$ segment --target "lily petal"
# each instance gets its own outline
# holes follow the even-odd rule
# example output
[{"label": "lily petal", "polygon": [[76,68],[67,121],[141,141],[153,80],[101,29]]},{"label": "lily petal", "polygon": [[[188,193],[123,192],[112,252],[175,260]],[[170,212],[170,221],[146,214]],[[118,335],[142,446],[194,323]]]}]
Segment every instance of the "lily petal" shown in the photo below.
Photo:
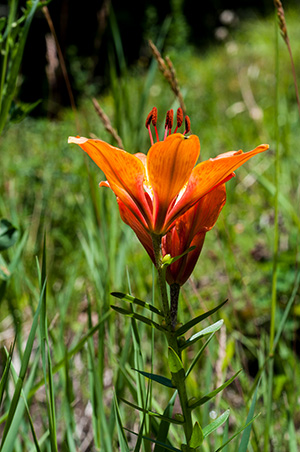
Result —
[{"label": "lily petal", "polygon": [[164,233],[163,226],[166,213],[172,201],[178,194],[189,178],[200,153],[200,143],[198,137],[194,135],[187,137],[181,134],[176,133],[167,137],[166,141],[155,143],[150,149],[147,156],[147,166],[149,182],[153,190],[153,219],[154,231],[158,233]]},{"label": "lily petal", "polygon": [[133,213],[126,206],[120,199],[117,199],[119,208],[120,215],[123,222],[130,226],[133,230],[141,243],[144,247],[152,260],[155,264],[155,259],[154,254],[152,240],[150,235],[141,224],[137,219]]},{"label": "lily petal", "polygon": [[110,145],[100,140],[93,139],[69,137],[68,143],[77,143],[92,159],[105,174],[110,187],[118,198],[127,206],[145,227],[151,225],[152,221],[152,213],[146,200],[144,193],[143,184],[145,176],[145,167],[141,160],[135,156],[125,151]]},{"label": "lily petal", "polygon": [[178,283],[176,284],[183,285],[189,277],[195,266],[203,246],[206,233],[213,228],[226,201],[226,189],[224,183],[203,197],[191,208],[183,215],[177,219],[173,227],[162,239],[163,250],[164,254],[169,254],[173,257],[183,254],[185,250],[192,246],[197,247],[191,251],[168,267],[166,275],[169,284]]},{"label": "lily petal", "polygon": [[233,171],[242,165],[256,154],[266,151],[270,146],[263,144],[246,153],[242,151],[233,152],[229,152],[220,155],[215,158],[205,161],[197,165],[193,170],[190,177],[185,191],[180,199],[168,213],[166,218],[165,227],[167,230],[174,220],[176,218],[183,214],[189,207],[193,205],[206,194],[219,185],[223,183],[233,176]]}]

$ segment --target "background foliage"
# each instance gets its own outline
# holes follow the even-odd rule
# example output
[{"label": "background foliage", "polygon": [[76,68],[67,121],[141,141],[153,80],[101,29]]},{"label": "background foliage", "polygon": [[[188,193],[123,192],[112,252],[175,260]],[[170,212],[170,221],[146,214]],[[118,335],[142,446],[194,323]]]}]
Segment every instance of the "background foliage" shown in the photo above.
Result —
[{"label": "background foliage", "polygon": [[[0,217],[9,219],[19,231],[19,239],[12,247],[2,252],[1,275],[7,289],[1,298],[0,339],[1,346],[0,375],[5,375],[6,353],[16,336],[13,364],[16,372],[25,365],[24,388],[31,417],[23,416],[27,406],[19,404],[11,432],[2,450],[117,450],[118,411],[114,407],[114,394],[135,400],[145,396],[145,390],[132,368],[143,364],[143,369],[151,371],[152,362],[157,373],[166,374],[166,363],[160,358],[165,348],[147,327],[139,331],[140,344],[132,334],[130,322],[110,310],[110,291],[130,292],[151,302],[152,276],[150,261],[131,231],[121,222],[113,193],[96,185],[105,177],[78,149],[66,145],[68,135],[96,136],[112,141],[93,109],[90,96],[99,92],[98,78],[88,86],[92,76],[84,60],[66,57],[75,86],[86,95],[77,98],[78,106],[76,113],[68,108],[55,108],[56,118],[27,118],[19,124],[7,128],[1,138]],[[267,359],[273,267],[275,127],[275,32],[274,17],[262,19],[253,16],[247,21],[225,27],[228,33],[220,43],[203,48],[175,43],[169,21],[156,29],[159,42],[164,42],[175,67],[192,123],[192,132],[200,136],[202,160],[224,152],[241,148],[246,152],[262,142],[270,142],[270,151],[248,162],[227,185],[227,203],[216,226],[207,236],[200,260],[190,281],[183,290],[180,302],[180,318],[184,321],[230,298],[221,313],[226,323],[200,362],[198,371],[188,381],[190,394],[206,394],[243,367],[238,380],[198,412],[199,419],[205,424],[229,407],[231,411],[228,428],[231,435],[244,425],[259,373]],[[293,294],[298,271],[299,203],[299,120],[288,56],[284,43],[279,41],[279,105],[280,159],[278,291],[277,329],[291,295],[294,303],[275,353],[270,451],[296,451],[300,444],[299,391],[299,295]],[[117,128],[128,152],[147,151],[149,144],[144,120],[153,105],[157,105],[161,127],[166,109],[179,105],[153,61],[148,68],[142,57],[128,69],[119,42],[127,55],[127,49],[112,16],[110,26],[111,43],[108,72],[109,86],[102,90],[98,100]],[[266,422],[268,381],[262,372],[256,409],[262,415],[254,422],[249,451],[263,450],[263,438]],[[299,10],[290,10],[286,17],[295,61],[299,61]],[[11,377],[5,384],[6,390],[1,407],[0,429],[2,433],[13,398]],[[138,413],[120,403],[120,415],[128,429],[137,430],[140,419]],[[203,451],[217,450],[226,434],[226,427],[205,443]],[[171,394],[160,392],[153,386],[153,408],[160,411]],[[40,328],[34,331],[31,324],[39,302]],[[237,450],[239,442],[234,442],[226,450]],[[133,447],[136,438],[128,434],[129,445]],[[178,432],[172,427],[171,438],[176,438]],[[40,444],[35,446],[35,434]],[[9,271],[9,280],[3,277]]]}]

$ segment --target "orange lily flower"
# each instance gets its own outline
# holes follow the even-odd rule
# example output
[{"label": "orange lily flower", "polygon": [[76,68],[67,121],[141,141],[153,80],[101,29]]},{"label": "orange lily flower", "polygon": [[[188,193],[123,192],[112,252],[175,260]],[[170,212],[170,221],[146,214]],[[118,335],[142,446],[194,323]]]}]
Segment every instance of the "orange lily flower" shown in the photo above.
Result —
[{"label": "orange lily flower", "polygon": [[[222,184],[203,197],[192,207],[184,214],[177,219],[172,227],[162,239],[162,252],[163,256],[168,255],[175,257],[182,254],[191,247],[196,247],[191,251],[167,267],[166,275],[166,279],[169,285],[176,283],[181,286],[185,283],[191,274],[197,262],[203,246],[206,233],[214,226],[223,207],[226,201],[226,193],[225,184]],[[139,222],[127,207],[120,201],[118,201],[122,220],[132,228],[149,255],[155,265],[155,259],[151,235],[141,226]]]},{"label": "orange lily flower", "polygon": [[181,286],[185,283],[191,274],[197,262],[203,246],[206,234],[214,226],[223,207],[226,201],[226,191],[225,184],[222,184],[203,197],[190,209],[176,220],[174,225],[162,239],[162,249],[163,255],[169,254],[172,257],[178,256],[182,254],[191,247],[195,246],[195,249],[191,251],[167,267],[166,276],[167,281],[170,285],[175,283]]},{"label": "orange lily flower", "polygon": [[[167,116],[164,141],[159,141],[152,145],[147,155],[141,154],[133,155],[125,151],[112,146],[100,140],[80,137],[69,137],[69,143],[76,143],[90,156],[106,175],[107,180],[99,185],[111,187],[117,197],[120,208],[122,219],[134,229],[138,228],[143,234],[148,233],[163,236],[168,232],[176,220],[198,202],[206,194],[233,177],[233,171],[255,155],[268,149],[268,145],[261,145],[246,154],[241,151],[227,153],[195,165],[200,153],[200,143],[198,137],[194,135],[188,136],[184,135],[189,131],[189,120],[186,116],[186,130],[184,134],[176,133],[170,135],[172,127],[173,115],[169,111]],[[148,116],[146,123],[152,144],[153,140],[150,130],[150,124],[154,124],[157,140],[158,136],[156,127],[157,113],[155,107]],[[178,109],[176,132],[182,121],[182,112]]]}]

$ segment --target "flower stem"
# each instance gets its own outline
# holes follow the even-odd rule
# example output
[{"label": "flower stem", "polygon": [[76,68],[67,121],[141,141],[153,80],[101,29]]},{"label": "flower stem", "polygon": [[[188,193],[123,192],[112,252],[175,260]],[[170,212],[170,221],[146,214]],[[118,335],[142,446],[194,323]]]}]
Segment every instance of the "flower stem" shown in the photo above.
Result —
[{"label": "flower stem", "polygon": [[180,290],[180,285],[175,283],[170,286],[170,302],[171,300],[170,311],[171,321],[173,328],[174,329],[175,329],[177,322],[178,302]]},{"label": "flower stem", "polygon": [[[175,333],[175,328],[177,321],[178,301],[180,286],[176,284],[171,285],[171,307],[170,307],[168,294],[166,284],[165,271],[162,264],[161,237],[158,235],[153,234],[152,237],[153,247],[155,258],[155,263],[158,274],[158,280],[160,291],[165,323],[165,332],[168,344],[176,353],[181,360],[181,355],[177,340]],[[192,434],[193,428],[191,410],[188,405],[188,399],[185,381],[185,373],[182,368],[182,372],[172,373],[172,381],[178,392],[182,413],[185,421],[183,425],[187,444],[184,451],[188,452],[192,450],[188,445],[190,439]]]}]

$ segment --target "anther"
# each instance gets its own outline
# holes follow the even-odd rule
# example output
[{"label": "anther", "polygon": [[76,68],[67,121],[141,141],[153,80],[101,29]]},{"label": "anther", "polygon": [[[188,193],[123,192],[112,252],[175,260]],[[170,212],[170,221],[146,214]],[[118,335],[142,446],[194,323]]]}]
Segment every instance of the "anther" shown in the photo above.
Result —
[{"label": "anther", "polygon": [[182,108],[178,108],[177,111],[177,123],[176,127],[174,131],[174,133],[176,133],[178,128],[180,128],[183,122],[183,112]]},{"label": "anther", "polygon": [[150,139],[151,145],[153,145],[153,139],[150,127],[151,123],[152,123],[155,129],[155,130],[157,141],[159,141],[158,134],[156,126],[157,122],[157,108],[155,107],[154,106],[148,115],[146,120],[145,125],[148,130]]},{"label": "anther", "polygon": [[166,115],[165,128],[164,140],[165,140],[167,135],[171,133],[171,130],[173,126],[173,120],[174,114],[173,109],[169,110],[168,110]]},{"label": "anther", "polygon": [[185,116],[185,130],[183,134],[185,135],[185,134],[189,133],[191,126],[190,120],[189,116]]}]

